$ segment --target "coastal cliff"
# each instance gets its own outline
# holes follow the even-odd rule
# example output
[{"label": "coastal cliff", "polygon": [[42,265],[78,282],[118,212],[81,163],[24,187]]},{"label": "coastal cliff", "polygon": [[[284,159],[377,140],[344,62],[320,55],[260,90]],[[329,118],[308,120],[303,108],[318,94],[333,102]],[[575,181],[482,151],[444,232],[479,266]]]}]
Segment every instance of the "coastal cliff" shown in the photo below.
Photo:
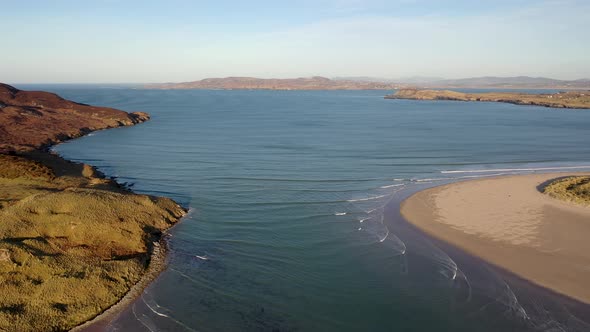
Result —
[{"label": "coastal cliff", "polygon": [[0,291],[0,330],[37,331],[65,331],[92,319],[116,303],[140,281],[150,266],[163,233],[187,212],[175,202],[167,198],[136,194],[104,176],[89,165],[70,162],[47,151],[50,145],[83,135],[94,130],[133,125],[150,119],[147,113],[127,113],[119,110],[76,103],[50,93],[21,91],[5,84],[0,84]]},{"label": "coastal cliff", "polygon": [[531,105],[555,108],[565,108],[590,109],[590,91],[573,91],[548,94],[533,94],[521,93],[499,92],[477,93],[468,93],[446,90],[401,89],[393,94],[385,96],[386,99],[432,100],[469,101],[496,102],[500,102],[521,105]]}]

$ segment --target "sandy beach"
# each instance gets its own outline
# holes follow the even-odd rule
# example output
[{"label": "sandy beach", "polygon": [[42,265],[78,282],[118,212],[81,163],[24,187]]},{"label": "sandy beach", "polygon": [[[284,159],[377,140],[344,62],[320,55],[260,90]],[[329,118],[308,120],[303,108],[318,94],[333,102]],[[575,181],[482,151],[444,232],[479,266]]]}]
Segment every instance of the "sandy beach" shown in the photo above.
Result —
[{"label": "sandy beach", "polygon": [[[572,174],[551,173],[549,174],[515,175],[461,182],[428,189],[415,194],[402,203],[401,212],[405,219],[430,235],[449,243],[536,284],[583,302],[590,303],[590,288],[586,286],[590,277],[590,208],[558,200],[538,191],[547,181]],[[578,173],[575,175],[586,175],[589,173]]]}]

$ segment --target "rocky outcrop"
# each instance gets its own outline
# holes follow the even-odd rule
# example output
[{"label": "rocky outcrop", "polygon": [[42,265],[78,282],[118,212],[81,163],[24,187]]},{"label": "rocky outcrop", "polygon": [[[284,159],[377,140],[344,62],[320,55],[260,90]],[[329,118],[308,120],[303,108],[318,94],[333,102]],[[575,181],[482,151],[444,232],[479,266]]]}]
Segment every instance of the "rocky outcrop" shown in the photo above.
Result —
[{"label": "rocky outcrop", "polygon": [[24,151],[43,148],[66,140],[84,135],[91,131],[123,126],[128,126],[149,120],[149,114],[141,112],[130,113],[110,108],[92,106],[67,100],[53,93],[37,91],[21,91],[9,85],[0,83],[0,152],[17,151]]},{"label": "rocky outcrop", "polygon": [[499,102],[521,105],[530,105],[554,108],[565,108],[590,109],[590,91],[576,91],[562,92],[550,94],[534,94],[518,93],[500,92],[478,93],[465,93],[447,90],[431,90],[409,89],[401,89],[393,94],[385,96],[386,99],[434,100],[470,101]]}]

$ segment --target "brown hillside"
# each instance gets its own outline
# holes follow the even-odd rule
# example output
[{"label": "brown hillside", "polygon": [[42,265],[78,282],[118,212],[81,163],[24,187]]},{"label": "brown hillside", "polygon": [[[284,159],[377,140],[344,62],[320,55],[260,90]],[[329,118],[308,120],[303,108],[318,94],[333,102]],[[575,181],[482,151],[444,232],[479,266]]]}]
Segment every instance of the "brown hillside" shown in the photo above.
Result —
[{"label": "brown hillside", "polygon": [[150,115],[141,112],[129,113],[110,108],[91,106],[66,100],[55,94],[46,92],[34,91],[21,91],[9,85],[0,83],[0,152],[32,150],[43,148],[49,145],[82,135],[91,131],[121,126],[131,125],[148,120]]}]

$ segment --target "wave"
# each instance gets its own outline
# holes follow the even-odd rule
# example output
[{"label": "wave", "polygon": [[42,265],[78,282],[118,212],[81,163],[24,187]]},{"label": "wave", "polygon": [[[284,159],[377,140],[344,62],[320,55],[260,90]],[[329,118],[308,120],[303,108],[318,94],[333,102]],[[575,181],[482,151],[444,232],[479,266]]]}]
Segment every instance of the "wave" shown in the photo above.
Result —
[{"label": "wave", "polygon": [[506,173],[493,173],[495,174],[477,175],[464,176],[456,177],[449,177],[433,178],[417,179],[413,179],[409,181],[414,182],[420,183],[425,182],[443,181],[448,180],[455,180],[473,178],[478,178],[487,177],[498,176],[508,174]]},{"label": "wave", "polygon": [[393,184],[391,185],[385,185],[378,188],[383,189],[387,189],[389,188],[402,186],[405,184]]},{"label": "wave", "polygon": [[353,202],[366,201],[378,199],[390,196],[390,194],[386,194],[382,195],[378,195],[370,197],[355,199],[349,199],[345,201],[349,202]]},{"label": "wave", "polygon": [[451,170],[441,171],[442,174],[448,174],[469,173],[477,173],[498,172],[502,172],[525,171],[539,171],[550,170],[573,169],[590,169],[590,165],[582,165],[580,166],[562,166],[550,167],[528,168],[515,168],[493,169],[467,170]]},{"label": "wave", "polygon": [[347,212],[337,212],[333,214],[336,216],[342,216],[347,214]]},{"label": "wave", "polygon": [[249,177],[212,177],[207,180],[233,180],[256,181],[265,181],[288,182],[297,182],[320,183],[345,182],[365,182],[383,180],[378,178],[353,179],[300,179],[278,178],[271,178]]}]

